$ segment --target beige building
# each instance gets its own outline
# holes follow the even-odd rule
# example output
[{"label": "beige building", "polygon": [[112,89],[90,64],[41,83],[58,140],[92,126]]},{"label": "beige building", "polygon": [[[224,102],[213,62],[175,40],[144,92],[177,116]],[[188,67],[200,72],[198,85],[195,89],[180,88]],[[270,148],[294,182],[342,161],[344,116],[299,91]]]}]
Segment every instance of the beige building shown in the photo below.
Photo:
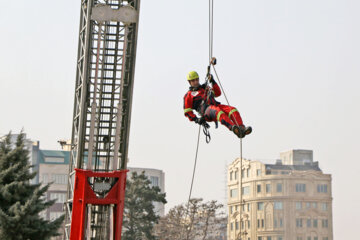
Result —
[{"label": "beige building", "polygon": [[291,150],[280,154],[280,159],[274,164],[266,164],[256,161],[237,159],[229,165],[228,172],[228,240],[235,240],[239,239],[246,240],[333,240],[332,209],[331,175],[323,173],[319,167],[317,162],[313,162],[313,152],[309,150]]}]

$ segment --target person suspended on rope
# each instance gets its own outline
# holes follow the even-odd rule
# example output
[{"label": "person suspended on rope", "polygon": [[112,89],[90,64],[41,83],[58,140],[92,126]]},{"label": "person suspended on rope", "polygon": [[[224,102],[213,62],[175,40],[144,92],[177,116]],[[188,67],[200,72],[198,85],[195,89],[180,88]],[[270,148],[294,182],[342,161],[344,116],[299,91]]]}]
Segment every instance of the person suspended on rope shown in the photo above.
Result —
[{"label": "person suspended on rope", "polygon": [[[184,114],[189,120],[208,128],[209,126],[206,122],[220,122],[241,139],[252,132],[252,128],[250,126],[246,127],[244,125],[241,116],[236,108],[228,105],[224,105],[214,99],[221,95],[221,90],[211,74],[209,74],[209,82],[211,83],[212,87],[199,83],[199,76],[196,71],[192,71],[187,74],[187,79],[190,85],[189,91],[184,95]],[[197,117],[194,113],[193,110],[200,114],[201,117]]]}]

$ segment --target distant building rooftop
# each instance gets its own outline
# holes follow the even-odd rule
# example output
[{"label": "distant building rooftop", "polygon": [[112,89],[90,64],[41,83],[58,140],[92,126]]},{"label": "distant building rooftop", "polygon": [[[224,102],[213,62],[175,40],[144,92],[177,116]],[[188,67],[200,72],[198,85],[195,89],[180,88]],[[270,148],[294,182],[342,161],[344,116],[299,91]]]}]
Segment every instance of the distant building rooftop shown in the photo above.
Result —
[{"label": "distant building rooftop", "polygon": [[39,164],[69,164],[70,157],[70,153],[69,151],[53,150],[39,150],[38,161],[39,159]]},{"label": "distant building rooftop", "polygon": [[307,165],[291,165],[273,164],[265,164],[266,171],[267,170],[281,170],[298,171],[309,171],[307,170],[321,171],[321,169],[319,167],[317,162],[314,162],[314,163]]},{"label": "distant building rooftop", "polygon": [[293,149],[288,151],[282,152],[280,154],[280,159],[276,160],[276,164],[265,164],[265,166],[267,174],[271,174],[271,170],[278,171],[276,170],[285,171],[310,171],[308,170],[318,171],[322,172],[319,166],[318,162],[314,162],[313,159],[313,150]]},{"label": "distant building rooftop", "polygon": [[291,150],[290,150],[283,152],[280,153],[280,159],[283,165],[311,165],[313,162],[313,151],[311,150],[297,149],[293,149]]}]

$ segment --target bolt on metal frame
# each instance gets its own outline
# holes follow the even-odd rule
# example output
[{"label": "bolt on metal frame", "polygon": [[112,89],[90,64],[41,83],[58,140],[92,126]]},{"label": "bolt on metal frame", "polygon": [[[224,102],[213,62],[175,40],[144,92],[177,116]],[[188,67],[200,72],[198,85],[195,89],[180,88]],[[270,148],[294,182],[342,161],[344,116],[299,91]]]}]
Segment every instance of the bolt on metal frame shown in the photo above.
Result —
[{"label": "bolt on metal frame", "polygon": [[[109,171],[121,169],[126,169],[130,124],[137,37],[137,22],[126,23],[112,19],[107,19],[100,21],[94,18],[94,9],[100,6],[105,6],[114,11],[128,7],[136,10],[138,19],[140,0],[131,0],[127,1],[119,0],[81,0],[81,6],[76,78],[72,132],[72,147],[69,168],[67,200],[65,204],[65,228],[64,235],[65,239],[69,239],[71,222],[72,204],[75,176],[75,168],[96,171]],[[109,235],[111,208],[107,206],[91,206],[89,209],[87,239],[111,239]],[[92,185],[97,180],[93,179]]]}]

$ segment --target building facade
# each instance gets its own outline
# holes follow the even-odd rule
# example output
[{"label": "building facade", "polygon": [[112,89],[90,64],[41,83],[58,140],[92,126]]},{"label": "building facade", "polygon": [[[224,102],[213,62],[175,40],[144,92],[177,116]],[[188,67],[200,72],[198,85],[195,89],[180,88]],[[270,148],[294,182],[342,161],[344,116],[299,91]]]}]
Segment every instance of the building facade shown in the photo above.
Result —
[{"label": "building facade", "polygon": [[70,152],[66,151],[54,150],[39,150],[38,157],[38,172],[39,182],[45,185],[45,184],[52,183],[46,193],[45,198],[48,200],[56,200],[56,202],[42,213],[42,218],[49,220],[53,220],[64,214],[63,211],[63,205],[66,200],[68,174],[69,166]]},{"label": "building facade", "polygon": [[[129,171],[130,171],[127,176],[130,177],[132,172],[136,172],[140,175],[143,171],[146,177],[147,176],[151,182],[151,186],[155,187],[159,187],[161,191],[161,193],[165,193],[165,174],[162,170],[147,168],[138,168],[128,167]],[[154,210],[157,215],[161,217],[165,216],[165,204],[157,202],[153,202],[155,208]]]},{"label": "building facade", "polygon": [[228,240],[333,240],[332,209],[331,175],[323,173],[319,167],[317,162],[313,162],[313,154],[311,150],[291,150],[280,154],[280,159],[274,164],[266,164],[256,161],[237,159],[229,165],[228,172]]}]

